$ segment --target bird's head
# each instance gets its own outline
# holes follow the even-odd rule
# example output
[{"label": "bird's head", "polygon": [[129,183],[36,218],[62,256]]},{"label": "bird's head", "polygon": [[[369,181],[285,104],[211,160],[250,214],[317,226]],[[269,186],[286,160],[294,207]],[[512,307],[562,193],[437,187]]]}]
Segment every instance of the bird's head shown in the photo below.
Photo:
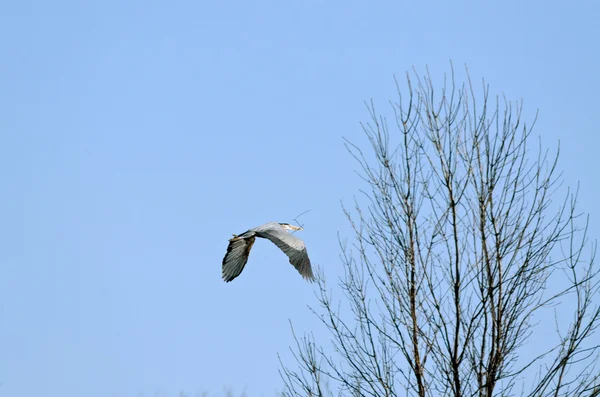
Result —
[{"label": "bird's head", "polygon": [[280,223],[280,224],[285,230],[289,230],[294,231],[301,230],[304,228],[296,226],[288,224],[289,223]]}]

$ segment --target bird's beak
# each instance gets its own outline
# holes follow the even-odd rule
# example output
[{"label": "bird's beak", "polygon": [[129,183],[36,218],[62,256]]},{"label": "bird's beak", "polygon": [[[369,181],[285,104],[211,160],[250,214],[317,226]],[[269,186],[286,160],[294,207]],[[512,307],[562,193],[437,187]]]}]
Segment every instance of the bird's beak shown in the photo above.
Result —
[{"label": "bird's beak", "polygon": [[302,227],[298,227],[293,225],[290,225],[290,227],[291,229],[296,231],[300,230],[304,230],[303,229]]}]

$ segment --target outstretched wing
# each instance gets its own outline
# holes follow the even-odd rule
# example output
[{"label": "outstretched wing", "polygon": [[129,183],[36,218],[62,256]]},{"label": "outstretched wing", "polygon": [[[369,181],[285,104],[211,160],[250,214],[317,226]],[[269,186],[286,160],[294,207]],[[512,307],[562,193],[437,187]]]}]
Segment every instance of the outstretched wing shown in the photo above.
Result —
[{"label": "outstretched wing", "polygon": [[250,236],[245,238],[235,237],[229,240],[230,241],[227,249],[227,252],[223,259],[222,266],[222,276],[224,281],[229,282],[236,278],[242,271],[248,260],[249,254],[255,240],[255,235]]},{"label": "outstretched wing", "polygon": [[270,229],[258,232],[257,233],[258,237],[263,237],[271,241],[289,257],[289,261],[307,281],[314,281],[314,277],[311,266],[310,260],[308,256],[305,244],[302,240],[287,232],[281,228],[270,228]]}]

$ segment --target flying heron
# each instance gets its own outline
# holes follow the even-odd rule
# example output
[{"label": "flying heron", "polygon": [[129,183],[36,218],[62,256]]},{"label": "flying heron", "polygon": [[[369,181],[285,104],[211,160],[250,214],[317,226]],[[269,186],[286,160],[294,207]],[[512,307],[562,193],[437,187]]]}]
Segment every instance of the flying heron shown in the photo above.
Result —
[{"label": "flying heron", "polygon": [[236,278],[242,271],[248,260],[249,254],[256,237],[265,238],[271,241],[289,257],[289,261],[307,281],[314,281],[311,265],[304,242],[299,238],[287,232],[290,231],[302,230],[302,228],[285,223],[270,222],[265,224],[251,229],[230,239],[226,254],[222,263],[222,276],[225,282],[229,282]]}]

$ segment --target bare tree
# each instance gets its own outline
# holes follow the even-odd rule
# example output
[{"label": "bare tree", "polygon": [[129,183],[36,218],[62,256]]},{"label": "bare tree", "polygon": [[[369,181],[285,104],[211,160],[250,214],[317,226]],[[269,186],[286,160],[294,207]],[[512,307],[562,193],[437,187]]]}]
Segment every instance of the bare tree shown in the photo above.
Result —
[{"label": "bare tree", "polygon": [[363,125],[369,151],[347,141],[347,147],[360,166],[360,174],[368,184],[363,205],[357,200],[353,210],[343,208],[355,233],[351,247],[341,241],[342,257],[345,273],[339,284],[345,298],[335,300],[322,273],[319,277],[318,307],[314,311],[332,336],[325,344],[316,343],[312,334],[295,336],[296,346],[291,348],[296,363],[280,366],[286,396],[352,395],[357,396],[600,396],[599,339],[595,333],[600,321],[599,275],[593,264],[596,244],[587,240],[587,219],[576,211],[577,191],[561,190],[558,155],[543,149],[540,142],[532,140],[531,127],[522,122],[522,103],[512,104],[502,97],[490,97],[485,82],[479,95],[467,74],[466,84],[456,85],[454,71],[436,93],[430,74],[407,76],[407,94],[404,98],[397,82],[399,98],[393,105],[393,124],[377,113],[372,101],[368,106],[371,121]]}]

